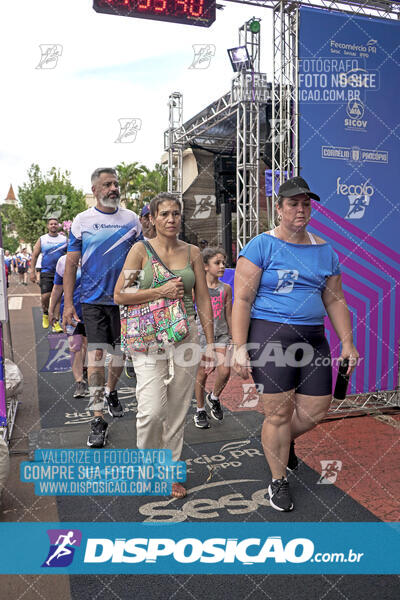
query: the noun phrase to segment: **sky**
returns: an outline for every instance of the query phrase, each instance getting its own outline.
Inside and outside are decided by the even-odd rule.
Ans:
[[[89,194],[91,172],[97,167],[137,161],[151,168],[159,161],[163,152],[163,132],[168,126],[168,96],[176,90],[183,94],[184,122],[230,89],[233,74],[226,49],[238,45],[238,28],[254,16],[261,18],[261,70],[272,78],[272,13],[270,9],[219,1],[225,10],[217,10],[216,22],[209,28],[100,14],[93,10],[91,0],[15,0],[0,3],[0,44],[2,60],[2,88],[0,104],[0,202],[5,198],[11,182],[17,195],[19,186],[27,180],[27,171],[32,163],[38,163],[43,172],[53,167],[70,171],[72,184]],[[194,57],[193,44],[213,44],[216,52],[207,69],[191,68]],[[141,125],[134,141],[119,143],[120,127],[119,119],[140,119]],[[46,65],[41,62],[46,45],[56,45],[60,55]]]

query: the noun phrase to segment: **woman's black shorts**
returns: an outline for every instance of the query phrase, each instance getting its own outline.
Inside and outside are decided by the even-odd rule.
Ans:
[[[294,389],[298,393],[313,396],[324,396],[332,393],[332,377],[330,348],[324,333],[324,325],[303,325],[285,324],[257,319],[251,319],[248,340],[248,345],[252,368],[252,375],[255,383],[263,386],[261,393],[278,393]]]

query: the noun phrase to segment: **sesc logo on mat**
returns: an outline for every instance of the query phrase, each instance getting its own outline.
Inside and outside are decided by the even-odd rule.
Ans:
[[[46,531],[49,537],[50,545],[49,551],[46,559],[41,566],[44,567],[67,567],[72,563],[75,551],[75,548],[80,546],[82,538],[82,532],[79,530],[52,529]]]

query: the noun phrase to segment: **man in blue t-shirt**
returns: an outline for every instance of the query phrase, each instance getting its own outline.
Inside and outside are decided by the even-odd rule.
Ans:
[[[120,197],[118,180],[116,170],[109,168],[103,168],[94,170],[91,178],[92,190],[97,202],[95,206],[77,215],[71,226],[64,280],[64,326],[80,321],[72,301],[77,267],[81,258],[81,297],[82,313],[88,341],[88,371],[90,396],[89,408],[94,414],[87,443],[89,447],[103,447],[106,442],[108,425],[103,418],[104,398],[107,402],[109,414],[113,417],[122,417],[124,413],[117,394],[116,386],[123,367],[122,356],[120,348],[120,319],[119,308],[113,301],[114,287],[121,271],[128,251],[135,242],[143,239],[141,226],[138,217],[134,212],[120,207]],[[113,356],[109,366],[107,386],[105,388],[105,362],[107,351]]]
[[[60,226],[57,218],[49,218],[47,222],[48,233],[41,236],[35,244],[32,254],[30,272],[30,279],[32,283],[36,283],[36,265],[38,257],[42,252],[42,258],[40,278],[41,301],[43,313],[42,324],[43,328],[47,329],[49,325],[48,311],[50,298],[53,285],[57,262],[62,255],[66,253],[67,247],[67,240],[64,234],[59,232]],[[63,331],[57,319],[52,328],[53,332],[60,333]]]
[[[11,271],[12,256],[10,254],[9,250],[5,250],[4,257],[4,261],[6,268],[6,274],[7,288],[9,284],[9,278]]]
[[[10,254],[9,250],[5,250],[4,257],[4,261],[10,273],[10,266],[12,261],[12,257]]]

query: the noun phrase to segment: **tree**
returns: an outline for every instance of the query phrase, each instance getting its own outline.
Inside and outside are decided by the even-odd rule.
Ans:
[[[139,213],[142,207],[160,192],[167,190],[167,170],[165,166],[158,164],[155,165],[154,169],[148,169],[147,167],[136,162],[129,164],[122,163],[116,166],[119,179],[121,194],[121,200],[125,202],[125,206],[129,209]]]
[[[68,171],[63,172],[54,167],[45,174],[41,172],[39,165],[33,163],[28,172],[28,180],[19,189],[20,208],[13,207],[11,216],[14,222],[19,237],[33,245],[41,234],[45,233],[47,220],[52,217],[58,218],[59,221],[71,219],[78,213],[86,209],[86,205],[83,191],[75,188],[70,181],[70,175]]]
[[[123,162],[116,166],[116,170],[118,174],[120,188],[121,200],[126,203],[132,200],[132,195],[135,195],[138,191],[143,172],[144,167],[136,161],[129,164]]]
[[[167,170],[166,166],[157,163],[153,170],[145,169],[144,176],[140,185],[141,199],[144,203],[148,202],[159,193],[163,191],[167,191]]]
[[[2,230],[2,236],[3,246],[4,250],[9,250],[12,255],[17,251],[19,244],[17,237],[12,235],[15,229],[13,214],[15,207],[11,205],[7,204],[3,204],[0,208],[0,214]]]

